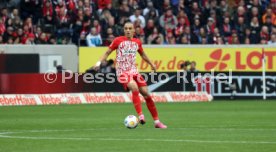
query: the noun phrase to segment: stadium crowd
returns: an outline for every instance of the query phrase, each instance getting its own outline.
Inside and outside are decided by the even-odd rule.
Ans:
[[[1,0],[0,5],[0,44],[65,44],[72,43],[82,46],[108,46],[116,36],[122,35],[123,31],[123,24],[128,21],[134,22],[136,35],[145,44],[272,44],[276,45],[276,0]]]

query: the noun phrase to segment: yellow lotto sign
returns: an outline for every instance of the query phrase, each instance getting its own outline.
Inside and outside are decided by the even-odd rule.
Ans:
[[[196,66],[199,71],[209,71],[213,70],[218,71],[262,71],[262,59],[263,57],[262,48],[226,48],[222,47],[214,48],[168,48],[170,47],[162,48],[150,48],[144,47],[144,50],[148,56],[153,62],[156,66],[158,72],[174,72],[180,69],[180,64],[186,61],[194,61],[198,64]],[[83,72],[95,64],[107,49],[107,47],[94,47],[96,48],[81,47],[79,50],[79,71]],[[272,48],[265,48],[264,53],[266,64],[266,71],[276,71],[276,47]],[[138,69],[142,72],[147,72],[151,71],[150,66],[146,62],[142,60],[137,52],[137,65]],[[116,53],[115,50],[108,59],[115,59]]]

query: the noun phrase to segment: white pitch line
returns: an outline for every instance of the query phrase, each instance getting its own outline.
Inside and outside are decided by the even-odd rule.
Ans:
[[[14,131],[6,130],[4,131],[3,129],[1,133],[0,131],[0,135],[10,134],[25,133],[36,133],[51,132],[68,132],[83,131],[92,131],[107,130],[111,130],[120,129],[118,128],[92,128],[88,129],[64,129],[50,130],[46,129],[42,130],[18,130]]]
[[[235,130],[240,131],[238,130],[247,131],[267,131],[276,130],[276,128],[212,128],[204,127],[206,128],[202,127],[196,127],[192,128],[173,128],[171,129],[180,130],[186,130],[191,129],[206,130],[220,130],[233,131]]]
[[[162,142],[183,142],[202,143],[216,143],[221,144],[219,143],[237,144],[276,144],[276,142],[272,141],[228,141],[212,140],[214,141],[208,140],[200,140],[178,139],[149,139],[132,139],[112,138],[68,138],[62,137],[64,138],[56,137],[37,137],[19,136],[12,136],[0,135],[0,138],[19,139],[23,139],[38,140],[78,140],[80,141],[84,140],[105,141],[143,141]]]
[[[14,136],[0,135],[0,138],[4,138],[17,139],[26,139],[41,140],[92,140],[89,138],[67,138],[51,137],[36,137],[20,136]]]
[[[124,129],[122,128],[90,128],[88,129],[66,129],[48,130],[49,129],[41,130],[18,130],[14,131],[8,130],[2,130],[2,132],[0,132],[0,135],[12,134],[21,133],[35,133],[52,132],[67,132],[84,131],[92,131],[109,130],[115,130]],[[223,128],[217,127],[219,128],[197,127],[188,127],[186,128],[169,128],[168,130],[203,130],[220,130],[237,131],[241,130],[244,131],[267,131],[276,130],[276,128]],[[145,129],[153,129],[151,128],[142,128]]]

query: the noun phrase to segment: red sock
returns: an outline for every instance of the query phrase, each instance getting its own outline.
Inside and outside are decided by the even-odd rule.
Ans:
[[[146,103],[146,104],[154,120],[159,120],[158,115],[158,113],[154,102],[151,97],[147,97],[146,99],[145,97]]]
[[[133,91],[132,94],[132,98],[135,109],[139,117],[142,113],[142,107],[139,95],[139,91]]]

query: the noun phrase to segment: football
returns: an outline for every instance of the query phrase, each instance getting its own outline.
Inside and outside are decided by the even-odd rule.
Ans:
[[[129,115],[125,118],[124,123],[124,124],[127,128],[132,129],[136,128],[137,127],[139,122],[137,117],[133,115]]]

